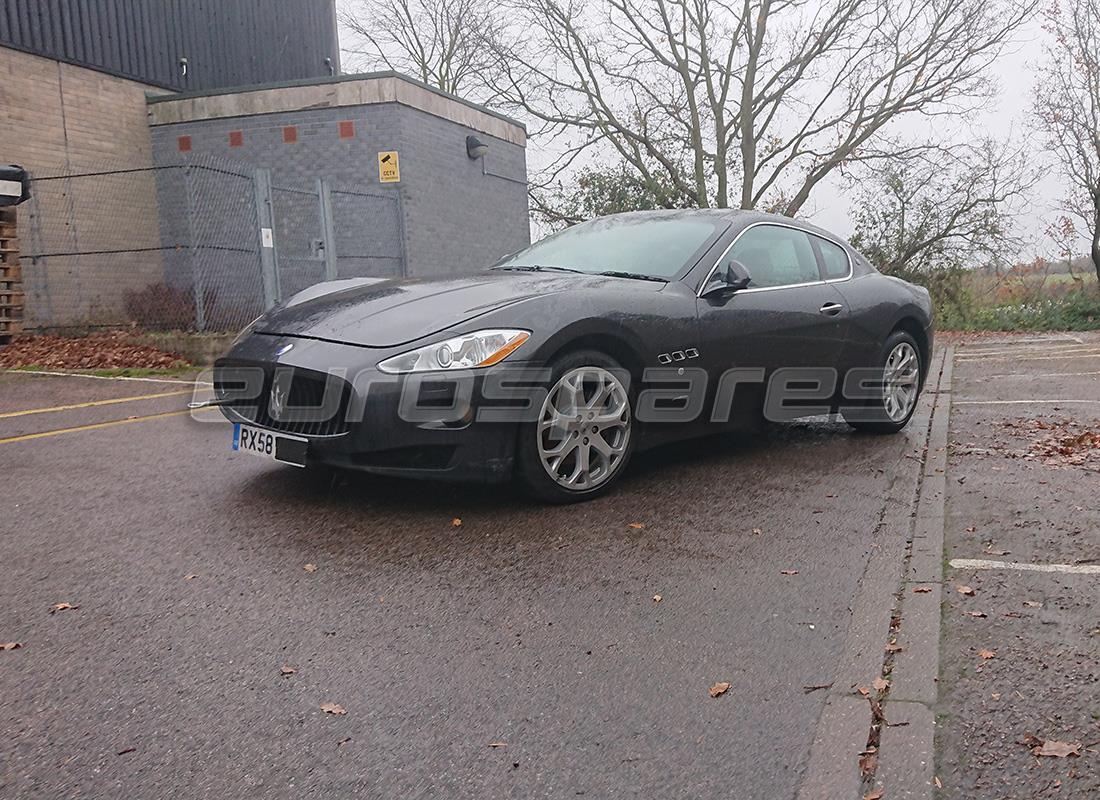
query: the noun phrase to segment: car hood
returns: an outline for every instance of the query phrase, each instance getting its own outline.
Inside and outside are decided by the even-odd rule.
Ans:
[[[384,280],[347,286],[336,286],[334,291],[302,301],[295,300],[259,319],[254,330],[259,333],[308,337],[369,347],[391,347],[408,343],[535,297],[544,297],[572,290],[591,288],[609,282],[639,284],[643,282],[584,275],[503,271],[485,271],[477,274],[437,278]],[[649,283],[643,285],[657,291],[663,284]],[[518,316],[513,324],[522,328],[522,321]]]

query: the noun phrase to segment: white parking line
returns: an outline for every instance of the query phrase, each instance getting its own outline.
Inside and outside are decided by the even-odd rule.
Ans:
[[[953,559],[948,563],[952,567],[958,569],[1001,569],[1050,573],[1081,574],[1090,574],[1100,575],[1100,565],[1088,564],[1038,564],[977,559]]]
[[[1092,371],[1090,372],[1073,372],[1032,374],[1028,373],[1008,373],[986,376],[987,379],[1016,378],[1041,378],[1064,377],[1093,376],[1100,375],[1100,371]]]
[[[1023,343],[1036,344],[1048,344],[1065,346],[1070,343],[1085,344],[1081,338],[1068,335],[1063,335],[1058,337],[1037,337],[1013,338],[987,342],[966,344],[962,346],[965,351],[983,352],[983,348],[993,349],[1003,348]]]
[[[1025,347],[978,351],[970,350],[963,350],[957,354],[958,359],[975,360],[1014,355],[1045,356],[1086,352],[1096,352],[1098,348],[1097,344],[1093,343],[1079,345],[1066,343],[1053,347]]]
[[[1047,360],[1066,360],[1100,358],[1100,351],[1089,351],[1055,355],[1031,356],[1018,354],[1001,356],[958,358],[957,360],[962,363],[1005,361],[1024,361]]]
[[[967,399],[958,399],[953,401],[953,405],[1020,405],[1031,404],[1036,405],[1043,404],[1058,405],[1081,404],[1100,404],[1100,400],[1094,399],[1074,400],[1076,399],[1048,399],[1039,398],[1035,399],[999,400]]]

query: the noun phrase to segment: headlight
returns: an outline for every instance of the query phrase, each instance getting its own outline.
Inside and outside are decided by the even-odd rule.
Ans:
[[[498,363],[523,344],[531,336],[527,330],[493,329],[479,331],[459,336],[386,359],[377,365],[380,371],[393,374],[486,367]]]

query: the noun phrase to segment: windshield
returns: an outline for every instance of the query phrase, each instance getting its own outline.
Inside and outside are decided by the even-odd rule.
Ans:
[[[616,273],[620,276],[670,280],[694,264],[704,251],[728,224],[727,220],[693,217],[611,216],[576,225],[544,239],[499,263],[495,269],[540,269],[572,271],[594,274]]]

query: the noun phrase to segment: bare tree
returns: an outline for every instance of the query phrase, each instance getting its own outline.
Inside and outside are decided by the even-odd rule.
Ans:
[[[948,148],[932,147],[915,154],[861,164],[847,177],[855,193],[852,214],[855,227],[853,241],[882,272],[914,277],[947,270],[1013,263],[1024,243],[1017,236],[1014,215],[1040,176],[1025,146],[1011,146],[987,140]]]
[[[1045,134],[1048,148],[1058,159],[1072,190],[1066,208],[1081,219],[1091,234],[1091,261],[1100,280],[1100,0],[1074,0],[1066,9],[1054,3],[1045,12],[1046,27],[1052,38],[1045,49],[1045,60],[1035,92],[1034,105],[1038,122]]]
[[[999,281],[973,280],[975,274],[994,276],[1010,270],[1024,244],[1016,233],[1015,215],[1025,207],[1028,193],[1038,179],[1038,171],[1026,146],[1011,146],[987,140],[945,148],[933,146],[912,154],[858,164],[846,173],[853,196],[852,216],[855,230],[851,240],[881,271],[922,284],[929,289],[942,320],[949,325],[966,325],[974,311],[975,291],[995,291]]]
[[[672,185],[687,205],[773,209],[794,216],[818,185],[843,165],[876,160],[908,150],[897,143],[892,123],[907,115],[954,115],[982,105],[996,88],[986,73],[1014,32],[1033,13],[1037,0],[728,0],[507,0],[510,38],[497,38],[497,91],[511,109],[541,123],[541,131],[567,140],[550,171],[550,178],[570,170],[580,153],[600,152],[625,161],[647,183]]]
[[[348,0],[339,11],[339,21],[359,43],[348,51],[369,68],[379,65],[407,74],[444,91],[456,94],[484,86],[484,78],[493,61],[486,45],[497,27],[491,4],[485,0]]]

